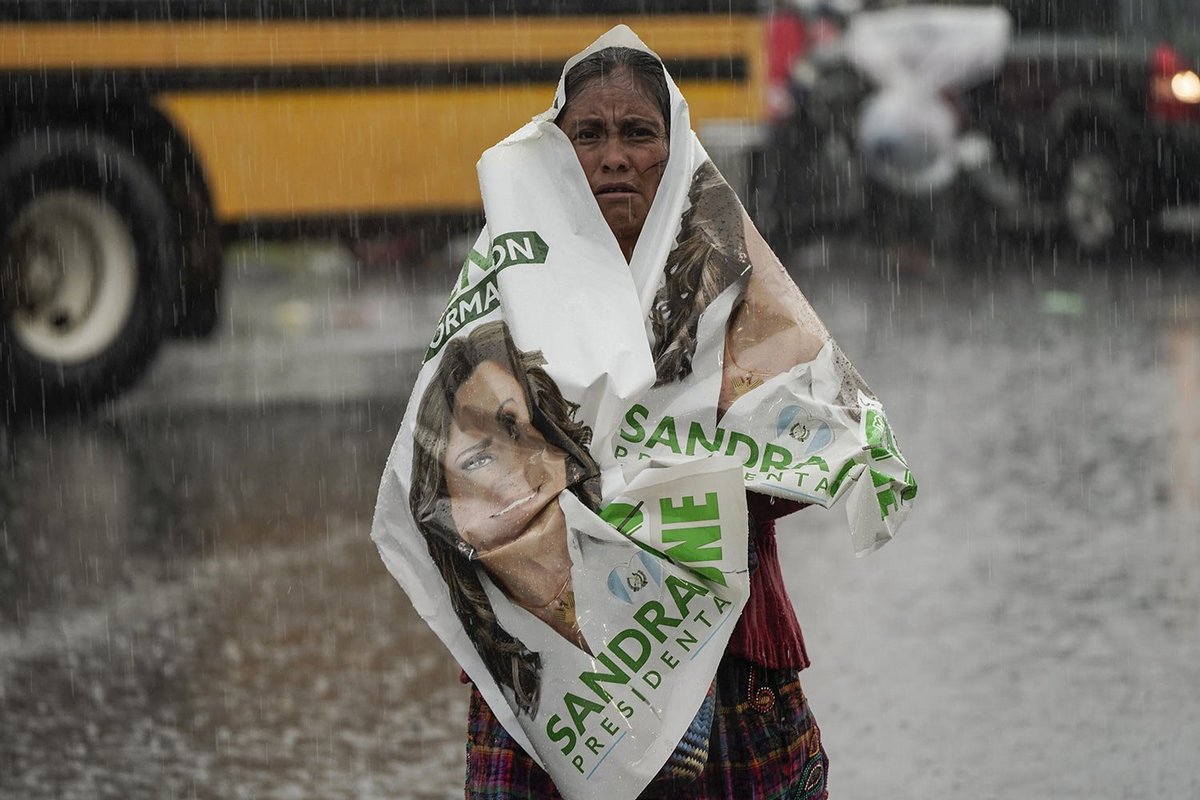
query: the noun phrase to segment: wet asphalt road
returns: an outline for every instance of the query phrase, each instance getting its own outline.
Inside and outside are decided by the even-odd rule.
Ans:
[[[87,420],[56,420],[0,433],[0,798],[436,798],[461,796],[465,693],[455,667],[381,565],[368,537],[376,487],[425,342],[452,276],[447,268],[358,268],[337,248],[244,250],[232,257],[228,317],[214,341],[170,344],[143,386]],[[886,406],[922,489],[902,536],[871,558],[854,560],[841,513],[807,510],[781,524],[781,554],[814,664],[803,679],[832,758],[830,785],[835,799],[1200,797],[1200,510],[1200,272],[1194,247],[1134,263],[1095,264],[1007,245],[968,263],[897,264],[895,254],[842,242],[805,249],[791,260],[794,276]]]

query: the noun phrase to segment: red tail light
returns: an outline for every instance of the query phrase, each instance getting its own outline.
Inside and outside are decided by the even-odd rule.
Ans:
[[[792,101],[788,86],[789,73],[792,63],[804,56],[807,48],[807,35],[805,23],[799,16],[791,14],[778,14],[767,17],[765,32],[766,36],[767,70],[765,92],[765,105],[768,118],[774,120],[786,115],[791,109]]]
[[[1153,120],[1166,122],[1200,120],[1200,76],[1191,65],[1187,64],[1171,46],[1162,43],[1156,49],[1152,57],[1150,67],[1150,115]]]

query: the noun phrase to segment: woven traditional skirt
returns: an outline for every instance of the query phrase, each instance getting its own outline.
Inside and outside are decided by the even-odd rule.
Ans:
[[[821,744],[819,729],[810,711],[795,671],[764,669],[727,654],[717,673],[717,705],[710,738],[708,761],[699,777],[686,783],[655,780],[641,798],[769,800],[820,800],[827,798],[826,783],[828,760]],[[547,773],[538,766],[503,729],[477,690],[472,687],[467,740],[466,797],[472,800],[540,800],[561,798]]]

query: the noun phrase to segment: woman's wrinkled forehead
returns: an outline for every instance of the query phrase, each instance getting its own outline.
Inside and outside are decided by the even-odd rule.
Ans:
[[[566,106],[559,114],[558,121],[560,125],[566,116],[567,109],[578,104],[581,100],[594,92],[611,89],[616,90],[623,95],[627,95],[644,100],[648,109],[653,109],[653,113],[661,117],[665,128],[668,119],[662,115],[662,110],[649,87],[627,68],[619,68],[610,72],[590,77],[575,86]]]
[[[648,54],[638,54],[644,57],[632,64],[613,57],[590,57],[573,66],[565,75],[563,86],[564,101],[556,116],[560,121],[566,109],[582,94],[601,86],[612,86],[625,88],[644,98],[659,112],[665,127],[669,134],[671,117],[671,95],[661,63],[654,57]],[[610,51],[600,51],[601,55]]]
[[[622,65],[609,68],[599,73],[585,77],[572,87],[568,98],[568,103],[579,95],[592,89],[609,86],[637,93],[641,96],[653,101],[653,93],[647,81],[644,77],[637,74],[627,67]]]

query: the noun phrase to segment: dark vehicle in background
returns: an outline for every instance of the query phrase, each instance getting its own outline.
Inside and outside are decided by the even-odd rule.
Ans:
[[[1140,250],[1154,244],[1156,219],[1163,210],[1200,202],[1200,30],[1200,12],[1194,0],[1009,0],[1018,33],[1000,78],[974,99],[1004,159],[1033,190],[1037,198],[1055,202],[1064,232],[1081,250],[1092,253]]]
[[[1162,212],[1200,203],[1200,39],[1198,13],[1193,0],[962,0],[924,5],[999,6],[1012,15],[1014,39],[996,77],[954,97],[963,128],[977,131],[987,146],[987,168],[979,171],[987,185],[948,205],[960,218],[949,220],[951,229],[985,237],[1007,227],[1058,229],[1083,254],[1135,252],[1153,245],[1159,236],[1157,225]],[[877,223],[874,197],[852,138],[861,103],[873,91],[870,82],[846,60],[834,35],[789,67],[786,111],[775,119],[762,155],[753,166],[752,212],[772,243],[785,249],[821,233]],[[812,28],[812,15],[780,7],[781,19]],[[834,17],[834,27],[847,24],[850,16]]]

